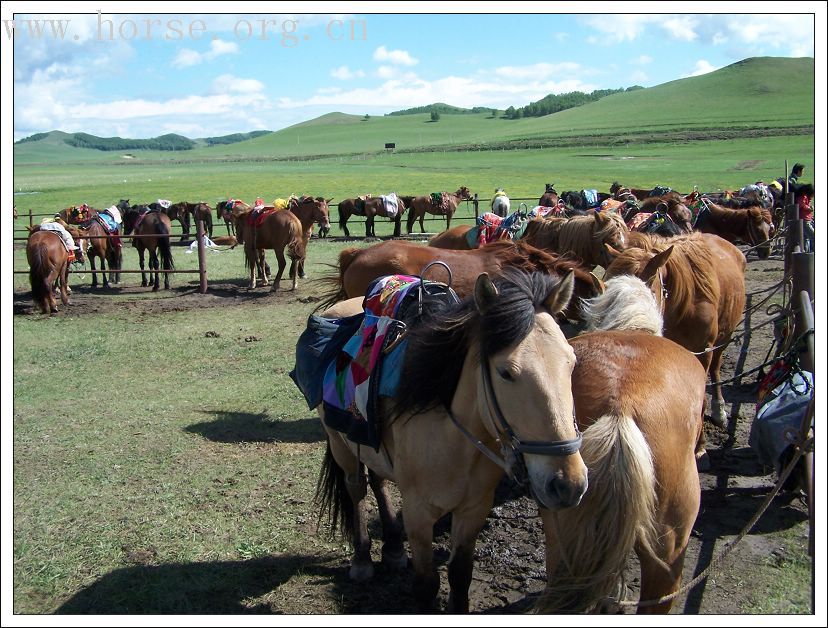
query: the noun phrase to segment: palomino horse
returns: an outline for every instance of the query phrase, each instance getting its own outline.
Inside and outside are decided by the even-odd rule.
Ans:
[[[498,216],[505,217],[510,213],[510,200],[502,188],[498,188],[495,192],[495,194],[491,202],[491,211]]]
[[[468,187],[463,186],[453,193],[444,192],[431,195],[413,197],[409,204],[406,200],[406,205],[409,209],[409,215],[407,221],[407,231],[410,235],[416,220],[420,221],[421,232],[425,234],[424,225],[424,217],[426,212],[435,215],[446,215],[446,229],[450,228],[451,219],[460,201],[471,198]],[[441,196],[439,200],[435,202],[437,196]]]
[[[256,271],[262,279],[263,285],[267,285],[269,271],[264,260],[264,250],[272,248],[278,262],[278,271],[273,282],[272,291],[278,291],[286,264],[284,251],[287,247],[288,256],[291,260],[289,275],[292,282],[292,290],[296,290],[298,281],[297,265],[303,263],[306,252],[306,244],[301,222],[297,216],[290,211],[280,210],[267,210],[257,217],[251,212],[237,215],[235,228],[239,242],[244,244],[245,263],[250,275],[250,289],[256,288]]]
[[[347,227],[347,222],[351,216],[365,216],[366,238],[375,237],[374,220],[376,216],[388,217],[394,224],[394,237],[399,237],[401,233],[401,220],[406,207],[401,197],[397,196],[397,209],[395,213],[390,214],[382,197],[375,197],[367,196],[363,198],[351,198],[345,199],[338,204],[339,226],[345,233],[346,237],[350,237],[350,232]]]
[[[555,510],[577,506],[587,486],[586,469],[578,451],[579,436],[573,424],[570,376],[574,363],[573,353],[553,317],[566,307],[573,287],[571,274],[563,280],[547,275],[512,272],[494,286],[485,273],[475,281],[474,297],[412,322],[405,336],[407,345],[400,372],[400,385],[393,397],[380,398],[381,440],[378,449],[357,445],[325,424],[325,411],[319,406],[328,441],[316,498],[332,527],[350,535],[354,550],[349,576],[365,580],[373,575],[364,501],[367,490],[363,465],[376,477],[396,482],[402,499],[402,512],[414,570],[414,595],[422,611],[433,610],[440,585],[432,546],[434,525],[441,516],[452,512],[452,549],[448,564],[448,612],[468,612],[476,539],[493,505],[496,488],[505,471],[525,484],[541,507]],[[383,528],[384,554],[389,559],[402,551],[399,525]],[[387,513],[387,497],[373,478],[371,482],[382,511]],[[359,308],[359,299],[351,299],[350,306]]]
[[[656,297],[664,306],[664,335],[696,354],[702,365],[708,373],[713,384],[711,418],[713,423],[722,427],[726,425],[726,415],[720,381],[720,370],[723,353],[742,316],[745,302],[745,257],[737,247],[715,235],[696,233],[669,238],[636,233],[630,233],[628,248],[622,252],[610,250],[614,258],[606,270],[605,280],[618,275],[634,275],[649,283]]]
[[[575,274],[575,295],[583,299],[596,295],[596,278],[574,261],[558,257],[519,241],[502,241],[489,244],[479,249],[464,251],[435,248],[398,240],[391,240],[365,248],[346,248],[339,253],[338,276],[327,279],[336,286],[334,291],[321,301],[320,309],[342,300],[364,295],[370,283],[378,277],[397,274],[418,276],[425,267],[434,262],[443,262],[450,273],[451,277],[440,276],[444,269],[435,269],[433,279],[450,279],[449,283],[460,297],[471,296],[477,276],[485,272],[497,277],[511,267],[527,272],[538,272],[560,275],[572,270]],[[577,319],[580,312],[574,302],[566,311],[567,317]]]
[[[702,196],[693,208],[696,218],[694,222],[694,228],[698,231],[717,235],[731,242],[740,242],[750,245],[755,248],[760,259],[767,259],[771,252],[771,239],[774,233],[771,210],[757,206],[741,209],[732,209],[715,204]]]
[[[59,286],[62,304],[69,304],[68,272],[69,268],[69,253],[60,235],[53,231],[40,230],[39,227],[33,227],[28,239],[26,247],[26,253],[29,266],[29,275],[33,300],[40,307],[43,314],[51,314],[58,311],[54,293],[55,287]]]
[[[606,267],[609,261],[604,244],[608,244],[618,250],[626,247],[626,237],[629,231],[620,215],[610,212],[595,212],[588,215],[569,218],[545,218],[529,220],[520,241],[537,248],[561,255],[565,254],[576,259],[590,270],[599,265]],[[432,247],[465,250],[469,249],[467,234],[474,227],[467,225],[460,225],[443,232],[431,238],[428,245]]]
[[[140,286],[145,287],[149,285],[145,273],[145,251],[149,251],[150,276],[153,281],[153,291],[157,291],[159,287],[159,268],[168,271],[175,269],[170,244],[170,237],[171,225],[169,216],[163,212],[157,211],[141,210],[131,208],[124,213],[124,234],[128,235],[134,232],[137,237],[133,239],[133,246],[138,249],[142,281]],[[169,289],[170,285],[169,272],[164,272],[164,289]]]
[[[544,207],[553,207],[557,206],[559,202],[559,198],[558,194],[554,188],[554,184],[547,183],[546,186],[545,192],[540,198],[537,205]]]

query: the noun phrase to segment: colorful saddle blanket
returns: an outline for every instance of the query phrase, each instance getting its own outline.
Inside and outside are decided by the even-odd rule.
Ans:
[[[451,207],[448,193],[444,192],[435,192],[430,195],[433,212],[441,214],[447,214],[451,211]]]
[[[378,450],[381,436],[379,397],[393,397],[399,384],[406,344],[404,333],[407,325],[419,316],[419,304],[422,297],[444,299],[448,302],[457,302],[457,296],[445,285],[410,276],[395,275],[378,278],[370,285],[364,301],[364,312],[348,318],[333,320],[311,315],[306,329],[301,335],[296,347],[296,365],[289,375],[302,392],[311,410],[322,403],[325,413],[325,422],[328,427],[344,433],[354,442],[370,446]]]

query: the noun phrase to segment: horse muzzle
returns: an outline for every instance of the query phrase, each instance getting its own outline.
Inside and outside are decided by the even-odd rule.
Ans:
[[[535,456],[527,456],[526,462],[529,479],[529,484],[532,494],[540,506],[551,510],[555,510],[577,506],[588,489],[588,470],[579,454],[574,454],[564,459],[556,461],[548,459],[534,460]]]

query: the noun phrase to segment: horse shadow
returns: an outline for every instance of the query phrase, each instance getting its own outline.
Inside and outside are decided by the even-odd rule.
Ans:
[[[251,607],[243,604],[243,600],[258,597],[276,589],[296,575],[310,575],[332,580],[338,578],[338,568],[330,566],[328,557],[316,555],[279,555],[240,561],[221,561],[201,563],[174,563],[158,565],[138,565],[114,570],[74,595],[56,610],[56,614],[225,614],[290,613],[290,609],[273,609],[268,603]]]
[[[318,418],[314,417],[292,421],[273,420],[265,413],[226,412],[226,411],[213,410],[204,412],[215,416],[215,420],[197,423],[183,428],[186,432],[198,434],[211,441],[223,443],[251,443],[255,442],[270,443],[278,442],[305,443],[321,442],[326,438]]]

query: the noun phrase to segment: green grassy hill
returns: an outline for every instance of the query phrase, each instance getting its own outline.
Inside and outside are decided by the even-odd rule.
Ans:
[[[51,164],[96,161],[103,163],[148,162],[190,160],[194,161],[301,158],[383,152],[385,143],[395,142],[398,152],[508,147],[524,142],[546,145],[564,139],[568,145],[577,136],[584,145],[642,144],[651,142],[734,138],[740,133],[768,135],[814,134],[814,58],[764,58],[747,59],[703,76],[681,79],[650,88],[611,95],[599,101],[543,117],[512,120],[491,117],[489,113],[443,114],[439,121],[432,122],[428,113],[406,115],[365,117],[335,112],[251,139],[227,145],[206,146],[203,142],[190,151],[170,151],[135,150],[110,153],[68,146],[62,141],[68,134],[56,131],[39,140],[14,145],[15,164]]]

